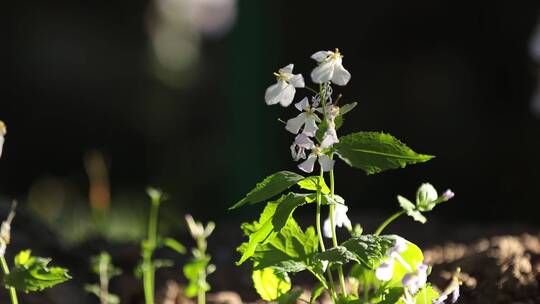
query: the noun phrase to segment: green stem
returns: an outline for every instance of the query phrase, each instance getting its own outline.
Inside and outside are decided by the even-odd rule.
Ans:
[[[10,272],[9,268],[4,256],[0,256],[0,261],[2,268],[3,271],[5,275],[8,275]],[[11,303],[14,304],[18,304],[18,300],[16,292],[16,289],[12,287],[9,288]]]
[[[322,252],[326,251],[322,232],[321,225],[321,215],[322,195],[319,186],[317,192],[316,205],[317,203],[316,218],[316,229],[320,247],[320,251]],[[337,300],[336,294],[334,290],[334,283],[330,268],[330,267],[327,268],[328,284],[328,290],[334,302],[338,301]],[[323,172],[321,168],[320,174],[320,178],[323,178]]]
[[[330,219],[332,231],[332,238],[333,246],[335,249],[338,245],[336,231],[334,223],[334,213],[335,205],[330,205]],[[341,289],[344,296],[347,296],[347,292],[345,282],[344,274],[342,265],[338,265],[337,267],[340,284]],[[334,199],[335,191],[335,187],[334,170],[332,169],[329,174],[330,178],[330,185],[331,195],[332,199]],[[331,155],[331,160],[333,157],[333,155]]]
[[[400,210],[402,211],[397,212],[389,217],[377,228],[374,234],[378,236],[388,225],[400,216],[404,214],[405,212],[404,210]]]
[[[149,219],[147,240],[143,250],[143,279],[145,299],[145,304],[154,304],[155,275],[155,271],[154,266],[152,262],[152,258],[153,252],[156,247],[157,233],[157,224],[159,205],[160,201],[152,201]]]

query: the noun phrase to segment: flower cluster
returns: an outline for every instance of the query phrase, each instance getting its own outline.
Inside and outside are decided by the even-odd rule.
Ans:
[[[314,83],[319,84],[319,92],[310,98],[306,97],[293,105],[300,112],[297,116],[286,121],[285,129],[296,136],[290,147],[291,156],[294,161],[302,161],[297,167],[305,173],[313,172],[317,160],[323,173],[333,170],[335,162],[332,158],[331,147],[340,141],[337,134],[336,120],[340,113],[340,108],[331,96],[333,92],[331,84],[343,86],[349,82],[351,75],[342,65],[342,56],[338,49],[334,51],[319,51],[310,56],[319,64],[311,71],[311,79]],[[280,104],[285,107],[289,106],[293,101],[296,93],[296,88],[302,88],[306,87],[303,76],[299,74],[293,74],[294,65],[290,64],[276,71],[276,83],[267,88],[265,95],[265,100],[268,105]],[[352,225],[346,214],[348,207],[341,203],[336,203],[332,221],[328,218],[324,224],[324,236],[332,238],[332,231],[331,222],[336,226],[340,227],[344,226],[351,231]],[[321,129],[322,137],[316,134]],[[310,89],[313,93],[317,91]]]
[[[338,49],[334,51],[320,51],[313,54],[311,58],[317,61],[318,65],[311,73],[311,78],[313,82],[320,85],[320,91],[310,99],[306,97],[294,105],[301,113],[287,121],[285,129],[296,136],[294,141],[290,148],[292,159],[296,161],[305,160],[297,166],[303,171],[311,174],[317,159],[324,173],[332,170],[334,163],[327,151],[339,140],[337,136],[335,120],[339,113],[339,107],[332,103],[332,92],[331,83],[342,86],[346,85],[351,77],[350,73],[343,67],[341,54]],[[275,73],[276,83],[267,88],[265,95],[265,100],[268,105],[280,104],[285,107],[289,106],[293,101],[296,93],[296,88],[305,88],[304,77],[300,74],[293,74],[293,64],[289,64]],[[323,123],[325,130],[321,141],[316,144],[316,134]],[[322,114],[324,120],[320,119]],[[309,155],[305,152],[309,150]]]

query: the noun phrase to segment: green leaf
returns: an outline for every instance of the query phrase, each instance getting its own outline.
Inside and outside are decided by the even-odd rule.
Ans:
[[[300,175],[293,172],[285,171],[281,171],[267,177],[261,182],[256,185],[244,198],[229,208],[229,210],[234,209],[247,204],[253,204],[264,201],[273,197],[279,194],[304,178],[304,177]]]
[[[268,267],[272,267],[279,272],[296,272],[303,271],[311,265],[310,259],[312,255],[318,251],[318,239],[313,227],[308,227],[304,233],[292,217],[281,231],[270,243],[258,247],[251,259],[255,262],[254,269],[262,269]]]
[[[340,107],[339,115],[343,115],[349,112],[355,108],[358,104],[357,102],[351,102],[353,103],[346,104]]]
[[[303,292],[303,290],[301,289],[297,289],[287,292],[287,293],[280,296],[277,300],[278,304],[296,304],[298,299],[299,299]]]
[[[425,217],[420,211],[416,210],[416,205],[411,202],[406,198],[398,194],[397,198],[400,205],[403,210],[406,211],[406,214],[411,217],[416,221],[423,223],[426,223],[427,219]]]
[[[31,250],[23,250],[15,258],[15,264],[10,273],[4,276],[4,284],[8,287],[14,287],[16,290],[26,292],[40,291],[71,279],[68,273],[68,270],[60,267],[47,267],[51,259],[31,256]]]
[[[406,240],[407,247],[405,251],[399,254],[402,258],[412,269],[412,271],[416,271],[417,266],[424,262],[424,257],[421,249],[413,243]],[[402,280],[405,275],[411,271],[406,268],[400,263],[396,262],[394,265],[393,277],[387,284],[386,282],[387,286],[398,287],[402,287]],[[396,237],[394,236],[387,236],[390,237]]]
[[[175,251],[180,254],[185,254],[187,251],[185,247],[181,243],[174,239],[169,237],[163,239],[163,245]]]
[[[344,264],[350,261],[354,261],[359,262],[355,254],[349,251],[345,247],[341,246],[337,246],[320,253],[315,254],[316,259],[327,261],[332,264]]]
[[[316,303],[316,301],[322,294],[325,290],[325,289],[324,285],[319,282],[320,283],[317,283],[313,290],[312,289],[310,300],[310,304],[312,304]]]
[[[243,255],[237,263],[237,265],[240,265],[253,255],[257,247],[262,244],[263,245],[271,241],[286,224],[289,219],[296,208],[306,203],[306,198],[309,195],[303,194],[289,193],[289,194],[281,196],[277,201],[269,202],[263,211],[258,223],[250,227],[254,231],[249,234],[249,240],[247,245],[243,249]],[[244,230],[249,230],[244,226]]]
[[[115,267],[112,263],[112,257],[106,252],[104,251],[99,254],[91,258],[91,268],[93,273],[99,276],[106,274],[107,278],[109,279],[119,275],[122,273],[121,269]]]
[[[339,295],[339,297],[337,301],[337,304],[361,304],[364,302],[361,300],[357,297],[353,295],[343,296],[344,295]]]
[[[278,273],[273,269],[269,267],[261,270],[257,270],[253,271],[252,277],[255,289],[262,299],[266,301],[271,301],[275,300],[285,293],[291,289],[291,284],[290,279],[286,273]]]
[[[330,190],[326,184],[323,178],[319,176],[309,176],[299,181],[297,184],[303,189],[309,190],[316,191],[320,190],[323,194],[329,194]]]
[[[388,134],[373,132],[359,132],[340,137],[340,142],[334,145],[334,148],[339,157],[352,167],[363,169],[368,174],[379,173],[391,169],[402,168],[409,164],[425,162],[433,158],[431,155],[418,154],[397,139]]]
[[[415,303],[418,304],[432,304],[435,300],[439,298],[439,293],[430,285],[425,285],[415,296]]]
[[[193,297],[197,295],[200,289],[205,292],[210,290],[210,285],[204,280],[203,280],[206,275],[207,267],[211,257],[206,256],[203,258],[193,259],[183,266],[183,270],[184,276],[188,279],[189,283],[184,292],[187,297]]]
[[[374,268],[380,264],[381,259],[386,256],[387,250],[393,246],[395,242],[395,238],[391,236],[362,235],[358,237],[353,237],[341,244],[344,247],[349,251],[355,254],[357,259],[361,264],[370,269]]]

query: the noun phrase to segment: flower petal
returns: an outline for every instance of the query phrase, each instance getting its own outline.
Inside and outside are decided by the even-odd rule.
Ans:
[[[324,61],[332,52],[328,51],[319,51],[315,53],[310,57],[313,59],[317,61],[318,62]]]
[[[294,64],[288,64],[288,65],[278,70],[280,71],[277,72],[282,73],[292,74],[292,73],[294,66]]]
[[[280,97],[281,93],[283,90],[283,82],[279,81],[277,83],[272,85],[268,87],[265,93],[265,101],[267,105],[272,105],[276,104],[280,102]]]
[[[450,302],[453,303],[455,303],[458,299],[460,295],[460,289],[458,284],[457,286],[452,293],[451,296]]]
[[[285,107],[289,106],[292,102],[294,98],[296,90],[295,87],[289,84],[285,86],[284,90],[283,90],[279,101],[282,106]]]
[[[314,148],[315,145],[313,141],[304,133],[299,133],[295,138],[295,144],[302,148],[306,149],[310,149]]]
[[[334,72],[334,66],[332,61],[327,61],[329,62],[324,62],[312,70],[311,75],[312,81],[315,83],[324,83],[329,81],[332,79]]]
[[[331,80],[334,84],[342,86],[346,85],[349,81],[351,77],[351,74],[340,64],[335,64],[334,67],[333,74],[331,78]]]
[[[303,76],[300,74],[295,74],[288,80],[289,84],[293,85],[296,88],[301,88],[305,87],[305,84]]]
[[[335,161],[330,159],[328,156],[329,155],[321,154],[323,155],[319,155],[318,160],[323,172],[327,172],[332,170],[334,165],[334,163]]]
[[[300,111],[304,111],[305,109],[309,107],[309,101],[307,97],[304,97],[302,100],[296,103],[295,102],[295,107]]]
[[[376,277],[381,281],[388,281],[392,279],[394,267],[394,263],[393,259],[390,259],[380,264],[380,266],[376,269],[375,274]]]
[[[323,228],[323,235],[327,238],[332,238],[332,230],[330,218],[328,218],[324,221]]]
[[[288,120],[285,127],[286,130],[294,134],[298,134],[298,131],[299,133],[301,127],[305,124],[306,120],[306,118],[305,113],[300,113],[299,115],[294,118]]]
[[[0,137],[0,158],[2,155],[4,141],[4,138],[1,134]]]
[[[307,173],[311,173],[313,171],[315,160],[316,162],[317,157],[318,156],[312,153],[308,157],[305,161],[298,165],[298,168],[303,171]]]
[[[314,114],[308,114],[307,116],[306,114],[305,125],[303,131],[303,133],[307,135],[312,137],[315,136],[317,129],[318,131],[318,125],[317,127],[316,120],[317,116]]]

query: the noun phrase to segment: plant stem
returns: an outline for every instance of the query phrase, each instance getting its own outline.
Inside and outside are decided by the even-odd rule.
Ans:
[[[376,230],[374,234],[378,236],[388,225],[400,216],[406,212],[403,210],[400,211],[395,213],[385,220]]]
[[[5,275],[8,275],[10,272],[9,268],[4,256],[0,256],[0,261],[2,268],[3,271]],[[9,289],[11,302],[13,304],[18,304],[18,300],[16,292],[16,290],[14,287],[10,287]]]
[[[145,299],[145,304],[154,304],[154,291],[155,271],[154,266],[152,262],[152,258],[153,252],[156,246],[157,234],[157,223],[159,206],[160,202],[152,200],[151,208],[150,212],[148,228],[148,233],[146,243],[143,247],[143,279]]]
[[[322,196],[321,191],[319,186],[317,192],[317,197],[316,202],[317,206],[316,215],[316,225],[317,235],[319,240],[320,250],[322,252],[326,251],[322,232],[321,227],[321,212]],[[335,303],[337,299],[334,289],[334,283],[330,267],[327,268],[328,284],[328,290]],[[320,178],[323,179],[323,172],[321,167]]]
[[[334,213],[335,205],[330,205],[330,219],[332,231],[332,238],[333,246],[334,248],[338,246],[337,238],[334,220]],[[339,279],[340,281],[340,286],[345,297],[346,295],[347,297],[347,292],[345,282],[342,265],[338,265],[337,267]],[[332,199],[334,199],[335,191],[335,187],[334,170],[332,169],[329,174],[330,178],[330,185],[331,195]],[[331,160],[333,157],[333,155],[331,155]]]

